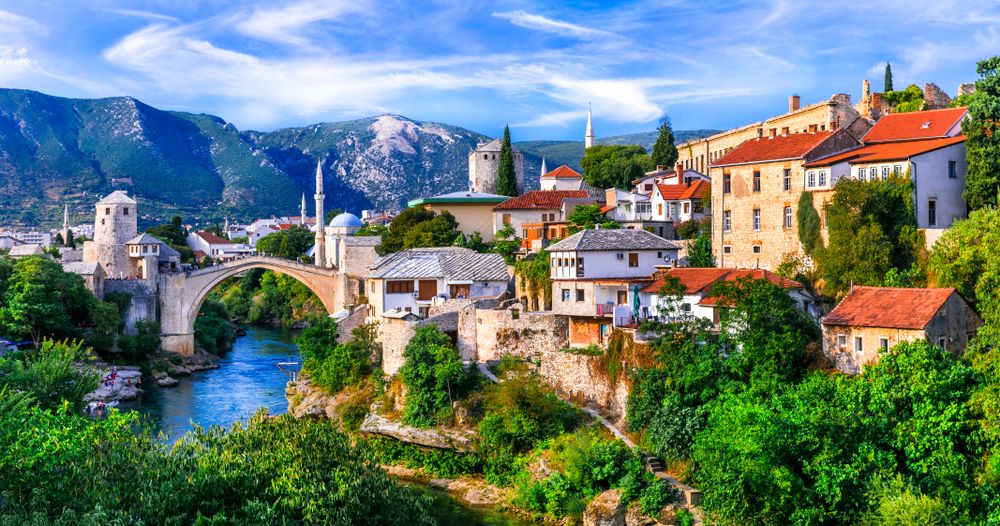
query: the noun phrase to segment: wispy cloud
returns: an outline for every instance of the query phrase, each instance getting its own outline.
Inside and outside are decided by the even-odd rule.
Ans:
[[[305,47],[309,41],[301,33],[306,26],[318,22],[338,18],[348,14],[364,13],[367,8],[367,0],[305,0],[290,4],[280,8],[257,8],[246,18],[235,23],[237,30],[246,35],[262,40]]]
[[[168,22],[179,22],[179,18],[172,16],[154,12],[141,10],[131,9],[104,8],[99,10],[101,11],[128,17],[136,18],[153,21]]]
[[[513,24],[521,27],[575,38],[588,39],[603,37],[615,37],[619,35],[606,31],[592,28],[563,21],[553,19],[540,15],[529,13],[521,10],[506,12],[494,12],[492,16],[508,20]]]

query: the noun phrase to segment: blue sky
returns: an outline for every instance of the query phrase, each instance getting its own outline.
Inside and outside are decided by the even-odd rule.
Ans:
[[[69,97],[129,95],[160,108],[217,114],[243,129],[264,130],[387,113],[458,125],[495,136],[509,122],[515,139],[581,139],[588,102],[593,104],[598,137],[654,129],[661,115],[670,115],[676,129],[732,127],[784,111],[789,93],[800,94],[804,105],[843,91],[857,101],[863,77],[880,91],[885,60],[892,64],[896,87],[933,81],[953,95],[959,83],[975,81],[975,61],[1000,52],[1000,2],[975,0],[922,2],[886,0],[876,2],[700,1],[575,2],[571,4],[524,2],[316,0],[229,1],[159,0],[145,1],[1,0],[0,5],[0,86],[33,89]]]

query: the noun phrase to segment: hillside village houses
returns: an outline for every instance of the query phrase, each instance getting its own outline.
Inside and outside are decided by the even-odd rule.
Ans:
[[[636,297],[641,285],[648,280],[658,266],[668,265],[677,260],[679,245],[644,230],[636,229],[597,229],[582,230],[548,247],[552,285],[552,314],[569,316],[569,339],[571,344],[584,346],[603,343],[614,327],[635,325],[637,316]]]
[[[867,287],[856,286],[821,322],[823,351],[841,371],[851,374],[861,373],[864,366],[877,362],[880,355],[901,342],[927,341],[953,353],[962,353],[982,323],[981,319],[954,288],[938,288],[934,289]]]
[[[799,282],[781,277],[769,271],[760,269],[692,268],[671,268],[656,272],[653,281],[640,290],[640,303],[643,316],[669,321],[671,317],[685,313],[699,319],[705,320],[717,326],[721,320],[721,309],[727,308],[713,292],[712,288],[720,282],[744,279],[758,280],[765,279],[787,290],[799,309],[808,314],[814,319],[818,319],[820,313],[817,299]],[[675,279],[683,289],[679,304],[675,306],[673,298],[661,294],[668,279]],[[674,311],[678,308],[682,313]]]
[[[249,256],[255,254],[255,249],[253,245],[241,243],[236,243],[229,239],[223,238],[213,233],[206,231],[192,231],[187,235],[186,244],[194,251],[196,259],[200,261],[205,258],[217,261],[226,261]]]

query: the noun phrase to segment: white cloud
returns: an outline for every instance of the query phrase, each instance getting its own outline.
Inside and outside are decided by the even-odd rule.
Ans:
[[[305,27],[316,22],[338,18],[350,14],[364,13],[367,9],[367,0],[304,0],[279,8],[263,8],[255,9],[252,14],[237,22],[235,26],[238,31],[246,35],[262,40],[299,46],[308,46],[308,39],[300,34]]]
[[[102,11],[123,16],[137,18],[154,21],[167,22],[177,22],[180,20],[176,17],[149,11],[130,9],[118,9],[109,8],[100,10]]]
[[[556,20],[539,15],[526,12],[521,10],[506,12],[494,12],[492,16],[508,20],[513,24],[517,26],[556,34],[584,39],[590,39],[602,37],[609,37],[618,38],[615,34],[607,31],[586,27],[568,22]]]
[[[35,20],[31,18],[13,13],[8,11],[0,10],[0,33],[13,33],[36,32],[45,28]]]

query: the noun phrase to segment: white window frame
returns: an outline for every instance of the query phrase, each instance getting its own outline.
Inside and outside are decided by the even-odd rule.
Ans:
[[[864,350],[863,345],[863,337],[859,336],[854,336],[854,351],[857,353],[863,354]]]
[[[784,212],[783,219],[785,228],[788,229],[792,228],[792,207],[786,206],[784,208]]]
[[[723,232],[730,232],[732,228],[732,219],[730,210],[723,211]]]
[[[752,225],[754,231],[761,231],[761,226],[760,209],[755,207],[752,212]]]
[[[811,188],[815,187],[815,178],[816,174],[815,171],[811,170],[807,172],[807,187]]]

